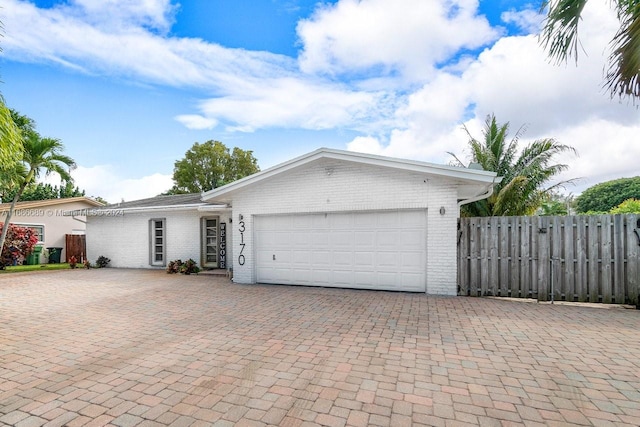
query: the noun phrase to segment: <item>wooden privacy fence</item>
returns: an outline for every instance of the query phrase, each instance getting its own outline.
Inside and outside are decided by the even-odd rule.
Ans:
[[[86,249],[86,235],[78,235],[66,234],[66,262],[69,262],[70,256],[75,256],[78,263],[82,263],[85,259]]]
[[[586,216],[460,218],[459,223],[458,248],[458,274],[459,294],[477,296],[499,296],[525,298],[535,298],[541,301],[557,300],[627,304],[639,305],[640,271],[640,215],[590,215]]]

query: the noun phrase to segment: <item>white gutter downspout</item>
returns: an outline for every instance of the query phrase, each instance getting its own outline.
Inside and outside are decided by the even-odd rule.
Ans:
[[[73,219],[82,223],[87,224],[87,221],[77,218],[74,214],[71,215],[72,219]]]
[[[492,183],[486,191],[482,193],[467,199],[463,199],[458,202],[459,209],[462,205],[474,202],[480,200],[485,199],[489,197],[493,194],[494,190],[495,182],[497,177],[495,177]]]

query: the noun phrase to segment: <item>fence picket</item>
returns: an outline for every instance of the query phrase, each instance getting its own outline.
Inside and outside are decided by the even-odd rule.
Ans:
[[[640,235],[640,215],[602,215],[596,216],[534,217],[460,218],[458,278],[461,294],[477,296],[491,295],[530,298],[547,301],[551,294],[551,279],[553,279],[553,298],[557,300],[565,299],[569,301],[640,304],[640,240],[635,231]]]

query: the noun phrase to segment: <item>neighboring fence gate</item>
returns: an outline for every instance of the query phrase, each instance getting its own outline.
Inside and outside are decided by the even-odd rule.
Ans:
[[[583,215],[585,216],[529,217],[502,217],[460,218],[459,223],[458,248],[458,282],[460,295],[535,298],[541,301],[552,299],[568,301],[639,304],[640,272],[640,215]]]
[[[66,234],[66,262],[69,262],[70,256],[75,256],[77,262],[80,263],[85,260],[86,252],[86,235],[78,235]]]

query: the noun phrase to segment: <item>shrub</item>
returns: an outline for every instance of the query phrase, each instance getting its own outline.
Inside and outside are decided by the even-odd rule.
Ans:
[[[197,265],[196,261],[190,259],[183,263],[179,258],[178,260],[170,261],[167,266],[166,271],[169,274],[175,274],[180,273],[188,275],[193,273],[197,273],[201,270]]]
[[[176,274],[180,272],[181,267],[183,264],[182,260],[177,259],[179,260],[170,261],[167,266],[166,271],[169,274]]]
[[[597,184],[587,189],[580,195],[576,199],[576,209],[578,213],[585,213],[590,211],[601,212],[608,212],[626,200],[631,198],[640,199],[640,176],[631,178],[622,178]]]
[[[27,256],[32,252],[38,241],[38,235],[36,231],[30,228],[18,226],[13,224],[9,224],[5,244],[0,255],[0,265],[7,265],[22,264]],[[4,225],[5,224],[0,223],[0,233]]]
[[[87,260],[89,259],[85,260],[83,264],[84,268],[88,269],[92,268],[92,266],[89,260]]]
[[[196,262],[192,259],[188,259],[180,268],[180,272],[184,274],[188,275],[192,273],[196,273],[197,274],[200,270]]]
[[[104,256],[100,256],[96,261],[96,267],[98,268],[102,268],[107,267],[111,260],[108,258]]]
[[[70,268],[75,269],[77,265],[77,260],[75,256],[71,256],[69,259],[69,264]]]

